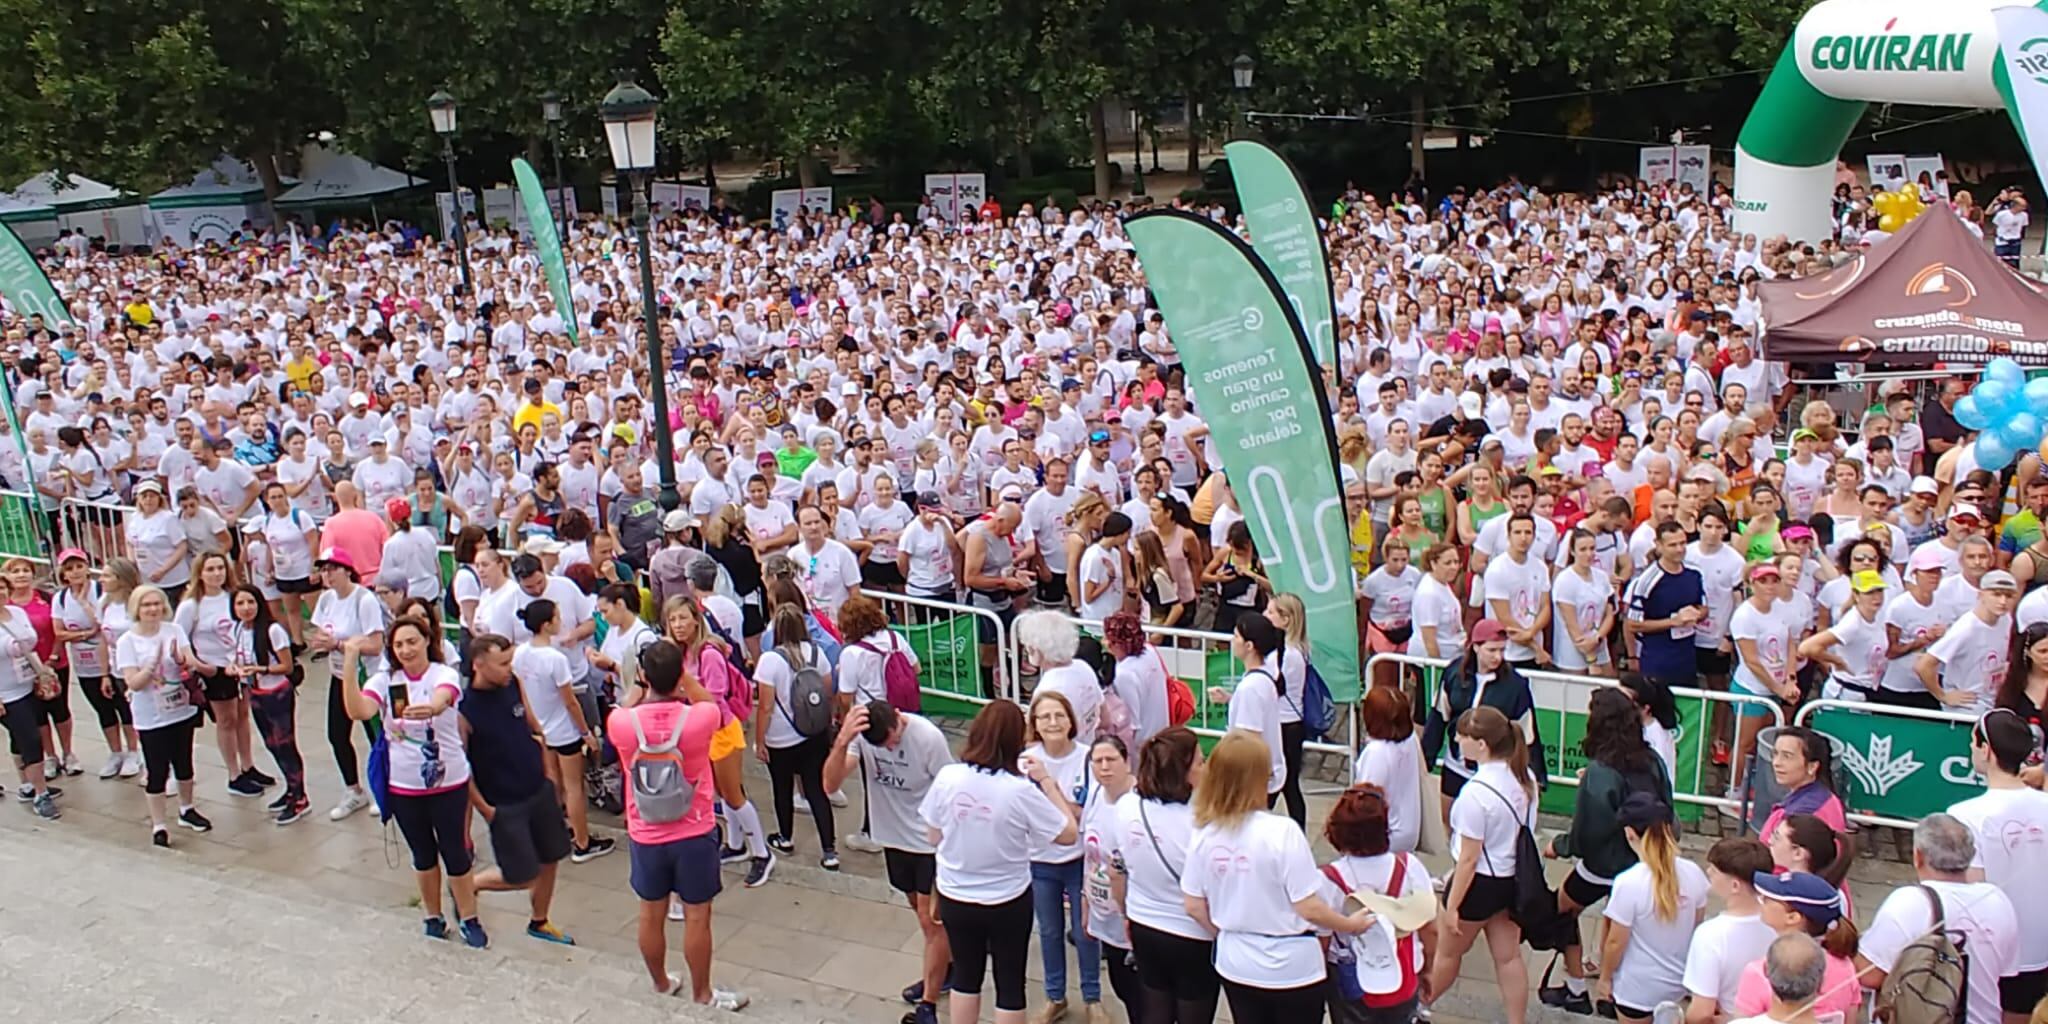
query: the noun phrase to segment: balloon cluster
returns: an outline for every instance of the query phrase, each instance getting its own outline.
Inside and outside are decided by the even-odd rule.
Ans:
[[[1871,200],[1872,207],[1879,215],[1879,229],[1885,232],[1895,233],[1928,209],[1925,197],[1917,183],[1907,182],[1897,191],[1878,192]]]
[[[1996,471],[2005,468],[2019,453],[2043,447],[2043,425],[2048,422],[2048,377],[2028,381],[2022,367],[2009,357],[1991,360],[1973,391],[1958,400],[1952,412],[1959,425],[1978,432],[1973,456],[1978,466]]]

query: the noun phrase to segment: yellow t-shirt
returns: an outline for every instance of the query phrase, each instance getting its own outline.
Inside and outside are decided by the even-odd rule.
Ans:
[[[310,386],[310,380],[320,372],[321,367],[317,359],[307,357],[300,360],[288,362],[285,368],[288,378],[294,389],[305,390]]]
[[[552,413],[560,420],[563,416],[562,410],[552,403],[543,401],[537,405],[531,402],[524,402],[515,413],[513,420],[514,433],[531,423],[538,431],[541,427],[543,417],[548,413]]]
[[[1372,556],[1374,545],[1373,525],[1369,509],[1357,518],[1350,529],[1351,560],[1355,571],[1361,579],[1370,574],[1372,570]]]
[[[124,312],[130,321],[138,325],[147,326],[153,323],[154,316],[152,308],[146,303],[138,302],[129,304],[124,308]]]

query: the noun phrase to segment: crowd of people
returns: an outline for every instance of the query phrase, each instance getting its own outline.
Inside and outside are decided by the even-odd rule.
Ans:
[[[478,893],[526,891],[534,939],[573,942],[549,917],[557,869],[614,852],[602,816],[621,813],[652,987],[732,1010],[747,997],[711,984],[711,908],[725,864],[756,887],[797,850],[797,796],[813,820],[818,866],[838,871],[841,847],[880,858],[925,936],[907,1022],[975,1021],[992,970],[996,1021],[1021,1024],[1029,938],[1039,939],[1045,998],[1037,1020],[1109,1020],[1110,997],[1144,1024],[1273,1021],[1411,1021],[1454,987],[1460,961],[1484,938],[1507,1020],[1520,1024],[1533,994],[1520,948],[1556,950],[1565,976],[1540,1001],[1639,1023],[1672,1002],[1695,1024],[1739,1018],[1793,1023],[1922,990],[1928,931],[1966,939],[1970,1022],[2028,1013],[2048,990],[2048,929],[2015,919],[2016,883],[2048,864],[2040,708],[2048,702],[2048,474],[1981,468],[1951,410],[1964,385],[1887,386],[1846,423],[1826,400],[1795,403],[1795,369],[1759,358],[1757,282],[1824,270],[1851,247],[1764,242],[1730,231],[1726,196],[1644,184],[1580,196],[1526,187],[1345,196],[1327,227],[1339,363],[1324,368],[1351,533],[1362,652],[1401,652],[1444,667],[1361,679],[1354,783],[1317,824],[1302,790],[1312,658],[1301,599],[1273,588],[1113,206],[980,208],[969,223],[807,213],[770,230],[715,207],[663,215],[653,229],[658,338],[645,338],[634,249],[619,222],[583,217],[564,243],[573,283],[559,307],[532,250],[505,230],[473,231],[467,292],[452,249],[400,226],[333,225],[303,245],[252,226],[231,245],[113,256],[71,235],[43,257],[72,321],[5,313],[4,345],[16,411],[0,462],[49,553],[8,562],[0,695],[24,804],[46,820],[62,815],[60,783],[81,775],[70,692],[82,692],[106,738],[100,780],[141,779],[155,846],[214,826],[195,804],[194,741],[210,720],[233,797],[266,798],[279,827],[304,820],[327,789],[335,822],[376,806],[409,845],[428,936],[485,945]],[[1769,722],[1817,698],[1967,712],[1986,793],[1921,823],[1913,839],[1922,886],[1899,888],[1858,935],[1842,880],[1856,848],[1827,736]],[[979,648],[983,707],[958,751],[917,708],[918,652],[891,625],[955,607],[1004,624],[1024,656],[1012,679],[989,630]],[[1700,725],[1723,796],[1772,793],[1769,821],[1692,863],[1677,850],[1675,687],[1736,694]],[[1612,679],[1591,693],[1572,825],[1538,845],[1531,826],[1561,738],[1541,735],[1530,671]],[[1200,696],[1227,709],[1225,734],[1205,753],[1158,625],[1223,635],[1244,675]],[[324,663],[332,780],[299,753],[296,702],[311,663]],[[666,920],[682,920],[687,978],[666,966]],[[747,756],[767,766],[768,812],[747,795]],[[1547,858],[1572,865],[1555,891],[1529,876]],[[672,409],[656,418],[649,372],[663,373]],[[1434,878],[1416,851],[1453,857]],[[1580,915],[1601,906],[1591,952]],[[468,837],[484,821],[492,867]]]

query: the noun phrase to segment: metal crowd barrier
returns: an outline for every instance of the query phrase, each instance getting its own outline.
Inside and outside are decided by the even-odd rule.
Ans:
[[[1020,703],[1021,691],[1010,628],[996,612],[961,604],[865,588],[860,593],[879,602],[897,633],[912,644],[923,664],[920,673],[921,691],[926,697],[957,701],[978,707],[992,702],[983,690],[980,675],[980,653],[985,645],[994,649],[998,696]]]
[[[1984,786],[1970,759],[1970,732],[1977,718],[1955,712],[1838,700],[1815,700],[1798,709],[1793,724],[1810,727],[1830,738],[1849,782],[1840,794],[1849,820],[1858,824],[1910,829],[1917,825],[1919,816],[1944,811],[1958,801],[1983,793]],[[1870,813],[1872,805],[1881,805],[1895,814]]]

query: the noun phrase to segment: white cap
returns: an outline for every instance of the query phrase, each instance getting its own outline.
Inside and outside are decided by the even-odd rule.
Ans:
[[[1459,406],[1465,418],[1470,419],[1480,418],[1483,410],[1481,397],[1477,394],[1472,392],[1465,392],[1459,396]]]
[[[363,393],[359,391],[351,394],[348,399],[349,406],[353,408],[366,408],[369,404],[369,398]]]
[[[1910,484],[1909,493],[1939,494],[1939,485],[1933,478],[1922,475],[1914,478]]]

